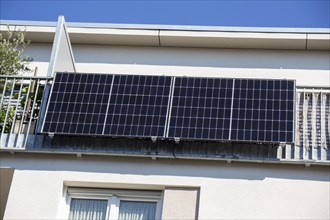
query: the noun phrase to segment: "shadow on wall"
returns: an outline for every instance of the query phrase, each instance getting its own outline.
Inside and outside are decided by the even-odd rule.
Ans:
[[[73,49],[75,57],[76,63],[117,64],[157,65],[172,66],[205,67],[240,68],[282,69],[330,70],[330,54],[326,51],[316,51],[260,50],[217,49],[190,48],[150,47],[136,47],[114,46],[90,45],[73,45]]]
[[[1,159],[3,164],[7,166],[15,166],[16,171],[17,170],[63,171],[82,172],[128,175],[157,176],[200,177],[206,178],[225,179],[262,180],[266,178],[273,178],[316,181],[323,181],[330,182],[330,177],[329,166],[317,166],[305,167],[302,165],[264,164],[236,162],[231,164],[227,164],[223,161],[188,160],[178,159],[162,159],[152,160],[148,158],[119,157],[101,156],[84,156],[78,159],[76,155],[52,155],[50,156],[45,154],[35,155],[22,154],[18,155],[3,154]]]
[[[9,193],[13,177],[14,173],[14,169],[10,168],[1,168],[0,166],[0,219],[3,219]]]
[[[44,62],[48,63],[50,61],[52,46],[51,44],[43,43],[31,43],[25,50],[23,53],[23,56],[28,56],[32,58],[34,62]]]

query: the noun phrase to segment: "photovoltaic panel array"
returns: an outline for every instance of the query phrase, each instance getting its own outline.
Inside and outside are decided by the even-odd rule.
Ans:
[[[235,79],[232,117],[231,128],[231,140],[248,141],[281,142],[294,142],[294,108],[295,88],[294,81],[284,80],[257,80]]]
[[[247,141],[248,142],[283,142],[294,143],[294,98],[295,88],[294,81],[290,80],[262,80],[252,79],[198,78],[176,77],[171,112],[168,134],[168,138],[193,139],[216,140]]]
[[[171,77],[160,76],[118,75],[96,74],[62,73],[57,73],[55,78],[53,87],[49,102],[45,120],[42,132],[48,133],[65,134],[103,135],[116,136],[164,137],[171,81]]]
[[[294,128],[295,82],[291,80],[232,79],[224,78],[181,77],[159,76],[121,75],[68,73],[56,73],[41,133],[67,134],[72,135],[96,135],[138,137],[155,137],[172,139],[199,140],[240,141],[251,142],[281,142],[294,143]]]
[[[57,73],[54,80],[43,127],[43,132],[61,134],[84,134],[101,135],[103,130],[104,122],[107,112],[107,107],[110,96],[110,92],[113,76],[104,74],[83,74]]]
[[[174,138],[193,139],[224,140],[229,140],[230,123],[232,99],[233,79],[208,78],[184,77],[176,77],[172,104],[170,121],[168,133],[168,137]]]
[[[107,116],[104,135],[127,136],[134,136],[149,137],[153,136],[158,137],[163,137],[165,132],[167,109],[168,111],[169,98],[171,81],[171,77],[159,76],[120,75],[115,76]]]

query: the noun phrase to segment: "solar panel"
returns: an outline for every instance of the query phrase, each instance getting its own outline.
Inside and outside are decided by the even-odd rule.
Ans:
[[[110,92],[113,75],[101,74],[57,73],[53,83],[53,86],[48,105],[42,132],[61,134],[85,134],[98,135],[102,134],[105,119],[107,112],[107,106],[110,96]]]
[[[247,79],[199,78],[175,77],[175,84],[167,138],[191,139],[223,140],[257,142],[281,142],[294,143],[294,98],[295,88],[294,81],[290,80],[267,80]]]
[[[104,134],[118,136],[134,136],[149,137],[153,136],[158,137],[164,137],[169,100],[171,81],[171,77],[159,76],[124,75],[115,76],[111,96],[106,122]]]
[[[294,120],[295,82],[291,80],[230,79],[226,78],[177,77],[163,76],[93,74],[69,73],[57,73],[55,77],[41,133],[67,134],[74,135],[96,135],[138,137],[155,137],[175,139],[235,141],[256,142],[281,142],[294,143]]]
[[[171,77],[157,76],[121,75],[95,74],[63,73],[57,73],[55,79],[49,102],[44,124],[42,132],[46,133],[67,134],[101,135],[118,136],[164,137],[171,82]]]
[[[176,77],[175,82],[169,127],[168,133],[168,137],[172,138],[195,139],[222,140],[229,140],[230,122],[232,99],[233,79],[208,78],[186,77]]]
[[[235,79],[232,117],[231,130],[231,140],[248,141],[277,142],[285,142],[292,143],[294,136],[294,91],[295,93],[294,81],[284,80],[257,80]]]

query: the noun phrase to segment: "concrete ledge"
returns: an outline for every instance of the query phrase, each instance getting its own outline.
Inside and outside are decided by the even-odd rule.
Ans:
[[[223,48],[227,48],[260,49],[285,49],[304,50],[306,47],[306,34],[294,34],[272,33],[243,33],[221,32],[204,32],[182,31],[160,31],[160,36],[161,46],[194,47]]]
[[[30,26],[9,26],[9,27],[11,31],[17,30],[26,31],[26,39],[31,40],[31,42],[46,43],[52,43],[54,38],[55,34],[56,27],[48,27]],[[8,29],[7,26],[8,25],[2,24],[0,26],[0,33],[3,34],[4,37],[6,37],[6,33]]]
[[[99,44],[116,45],[139,46],[159,46],[158,32],[160,31],[155,30],[132,30],[110,29],[102,29],[80,28],[67,28],[70,36],[70,40],[74,43],[83,44]]]
[[[224,48],[247,49],[268,49],[291,50],[330,50],[330,34],[326,33],[294,32],[290,33],[272,32],[265,33],[261,32],[235,31],[236,32],[224,31],[186,30],[174,30],[160,29],[124,28],[79,27],[68,26],[68,31],[72,44],[88,44],[111,45],[136,46],[155,46],[178,47]],[[33,26],[11,25],[11,29],[17,28],[26,29],[26,37],[33,42],[52,43],[55,31],[55,27],[51,26]],[[1,34],[7,32],[7,25],[3,24],[0,27]]]
[[[307,34],[307,50],[330,50],[330,34]]]

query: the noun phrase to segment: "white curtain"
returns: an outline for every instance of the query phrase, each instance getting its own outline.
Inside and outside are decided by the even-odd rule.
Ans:
[[[107,200],[102,200],[82,199],[73,199],[72,198],[70,207],[69,220],[104,220],[106,216],[107,204]]]
[[[157,203],[155,202],[144,202],[126,201],[122,201],[120,202],[119,213],[119,220],[155,220],[156,208]]]

